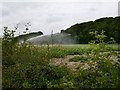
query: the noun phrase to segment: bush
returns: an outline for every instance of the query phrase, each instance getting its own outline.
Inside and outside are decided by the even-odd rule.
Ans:
[[[6,27],[5,30],[3,41],[3,49],[2,47],[3,53],[3,69],[3,78],[2,82],[3,88],[42,88],[55,87],[59,87],[59,84],[58,86],[54,86],[61,83],[60,81],[63,77],[67,76],[69,72],[68,71],[65,67],[63,68],[62,66],[62,68],[55,66],[50,66],[49,63],[49,59],[55,56],[50,56],[53,54],[55,54],[58,58],[59,56],[61,57],[63,55],[58,55],[62,52],[58,52],[56,55],[53,51],[54,47],[45,47],[47,46],[36,47],[29,42],[25,41],[24,43],[18,43],[14,41],[14,35],[12,31],[9,30],[8,31]],[[53,50],[52,51],[52,54],[50,54],[50,50],[49,49]],[[55,52],[59,51],[59,48],[56,48],[57,51]],[[51,84],[51,85],[49,84],[50,82]],[[8,33],[9,32],[11,33]]]
[[[50,45],[45,46],[41,46],[37,47],[26,41],[23,43],[17,43],[14,38],[14,31],[10,31],[6,26],[3,40],[3,49],[2,47],[3,53],[2,52],[3,57],[2,68],[3,79],[2,77],[3,88],[120,88],[120,70],[119,72],[120,67],[119,64],[113,64],[111,60],[110,59],[110,55],[116,55],[117,53],[110,52],[110,54],[102,55],[98,54],[99,51],[103,51],[105,50],[100,50],[100,45],[98,44],[93,44],[97,47],[85,49],[77,48],[69,48],[58,46],[48,46]],[[61,67],[55,66],[50,66],[48,61],[52,58],[59,58],[64,57],[67,55],[84,54],[88,54],[91,52],[95,54],[91,57],[90,55],[86,55],[89,57],[82,57],[84,56],[79,57],[75,57],[69,60],[72,61],[76,61],[74,62],[80,61],[84,62],[87,61],[92,60],[93,62],[99,60],[99,62],[97,62],[97,66],[94,68],[91,66],[95,63],[91,63],[87,62],[87,64],[91,67],[85,70],[80,68],[81,67],[80,65],[77,72],[76,72],[68,70],[65,66]],[[98,52],[97,53],[97,54],[94,53]]]

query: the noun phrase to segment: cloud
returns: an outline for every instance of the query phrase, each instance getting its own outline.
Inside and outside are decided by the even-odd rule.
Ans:
[[[2,12],[2,17],[7,16],[11,15],[10,14],[10,11],[7,9],[3,9]]]
[[[47,24],[51,24],[59,22],[61,22],[63,19],[59,17],[55,17],[53,18],[48,18],[46,21]]]
[[[118,2],[120,0],[3,0],[3,2]]]
[[[118,3],[118,14],[120,17],[120,0]]]
[[[2,9],[3,13],[2,14],[2,20],[3,26],[7,26],[13,29],[16,24],[20,23],[19,25],[19,29],[17,33],[17,35],[20,31],[22,33],[24,30],[24,26],[27,22],[31,22],[31,26],[32,25],[30,28],[32,32],[35,32],[40,30],[43,31],[44,34],[50,34],[52,29],[53,31],[54,29],[54,33],[58,32],[62,29],[65,29],[76,23],[78,23],[85,22],[90,20],[94,20],[98,18],[110,16],[117,16],[117,3],[115,2],[77,2],[5,2],[4,4],[3,2]],[[1,26],[0,28],[2,28]]]
[[[88,10],[92,11],[96,11],[96,9],[95,8],[91,8]]]

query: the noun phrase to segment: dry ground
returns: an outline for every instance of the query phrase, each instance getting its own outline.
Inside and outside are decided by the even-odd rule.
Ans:
[[[68,55],[64,58],[54,58],[50,59],[50,65],[61,66],[66,65],[67,67],[68,68],[73,71],[77,71],[79,69],[89,69],[90,68],[90,64],[93,68],[95,68],[97,64],[98,64],[100,60],[91,61],[93,60],[85,62],[77,61],[79,62],[70,61],[68,60],[77,56],[82,56],[86,57],[90,56],[91,57],[95,55],[89,54],[90,55],[85,54],[81,55]],[[120,62],[118,61],[120,58],[120,54],[116,54],[118,55],[112,55],[110,56],[110,60],[112,60],[114,65],[115,64],[117,64],[115,63],[120,64]],[[110,53],[111,52],[103,52],[98,54],[102,54],[102,55]],[[120,52],[120,51],[113,51],[116,52]]]

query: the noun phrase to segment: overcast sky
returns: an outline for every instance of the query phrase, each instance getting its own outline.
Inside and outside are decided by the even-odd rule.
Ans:
[[[50,34],[53,29],[54,34],[55,33],[60,32],[61,29],[65,29],[69,27],[74,24],[83,22],[92,21],[99,18],[106,17],[114,17],[118,16],[118,1],[120,0],[102,0],[98,2],[99,1],[89,0],[68,0],[65,2],[62,0],[61,1],[61,2],[57,0],[52,0],[52,2],[48,1],[48,0],[44,2],[33,2],[36,0],[31,0],[31,2],[18,2],[18,0],[13,0],[17,2],[9,2],[6,0],[5,1],[0,3],[0,18],[3,20],[0,20],[0,23],[2,23],[2,25],[0,25],[0,29],[2,30],[3,26],[7,26],[11,29],[19,23],[19,28],[16,34],[18,35],[20,33],[21,35],[24,30],[24,25],[28,22],[32,23],[30,28],[31,32],[34,32],[41,31],[45,34]],[[0,36],[3,32],[4,31],[0,31]]]

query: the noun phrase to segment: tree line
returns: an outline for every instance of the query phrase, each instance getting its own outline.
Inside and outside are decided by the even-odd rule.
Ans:
[[[90,41],[95,39],[94,36],[89,34],[89,32],[93,32],[98,31],[99,34],[103,29],[105,31],[105,35],[107,36],[105,40],[106,42],[110,41],[111,36],[113,38],[115,38],[113,39],[117,42],[115,43],[120,43],[119,35],[120,31],[120,27],[119,29],[120,23],[120,17],[104,17],[106,18],[101,18],[94,21],[85,22],[78,24],[80,23],[78,23],[74,25],[69,28],[68,28],[65,30],[61,30],[61,33],[67,33],[71,34],[72,38],[75,40],[77,40],[77,42],[75,43],[80,44],[86,44]]]

